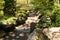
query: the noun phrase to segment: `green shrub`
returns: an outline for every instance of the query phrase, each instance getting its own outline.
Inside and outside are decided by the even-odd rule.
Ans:
[[[59,27],[60,25],[60,10],[56,10],[51,17],[52,22],[52,26],[57,27]]]
[[[42,18],[41,16],[40,20],[38,24],[39,24],[39,27],[46,27],[46,26],[50,27],[59,27],[60,25],[60,17],[59,19],[60,15],[60,10],[58,6],[58,2],[57,4],[58,0],[41,0],[43,1],[39,0],[35,0],[34,2],[33,0],[33,5],[34,5],[36,10],[35,11],[37,10],[40,11],[41,15],[42,13]],[[45,22],[49,20],[47,20],[47,15],[50,19],[49,18],[50,22],[50,23]],[[44,12],[44,16],[43,14]],[[44,25],[45,25],[45,26],[44,26]]]

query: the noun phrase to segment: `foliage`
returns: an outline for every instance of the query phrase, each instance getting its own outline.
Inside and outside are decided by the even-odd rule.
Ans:
[[[41,28],[46,27],[44,28],[49,27],[51,26],[51,19],[49,15],[44,14],[40,19],[41,20],[37,23],[39,24],[38,27]]]
[[[34,0],[32,3],[35,6],[35,11],[40,11],[40,12],[42,16],[40,17],[40,20],[38,24],[39,24],[39,27],[44,27],[45,24],[45,28],[47,25],[48,27],[59,27],[60,26],[60,18],[59,18],[60,17],[60,14],[59,15],[60,11],[59,11],[58,5],[57,5],[58,4],[58,0],[42,0],[42,1],[41,0]],[[49,16],[50,19],[49,20],[50,20],[50,26],[49,23],[47,23],[46,21],[49,21],[47,20],[47,16]],[[43,14],[44,14],[44,15]],[[48,25],[49,25],[49,26]]]
[[[3,8],[4,8],[4,2],[5,4],[4,0],[0,0],[0,9]]]
[[[60,10],[56,10],[51,17],[52,22],[52,26],[57,27],[59,27],[60,25]]]
[[[28,16],[27,15],[27,14],[25,9],[20,9],[20,7],[16,7],[16,6],[15,2],[16,4],[15,0],[9,0],[11,1],[7,0],[3,0],[5,1],[4,5],[4,9],[0,12],[0,18],[1,18],[0,22],[7,22],[5,23],[9,22],[7,23],[12,22],[13,23],[17,21],[12,19],[14,19],[14,16],[17,17],[17,18],[22,16],[22,14],[24,18]],[[3,1],[2,0],[2,2],[3,2]],[[0,4],[0,6],[1,6],[1,5]],[[25,20],[26,19],[24,19],[24,20]]]
[[[27,11],[26,9],[20,9],[20,5],[19,7],[16,7],[16,6],[15,2],[16,4],[15,0],[4,0],[4,4],[1,3],[0,7],[1,6],[3,5],[3,9],[1,10],[0,11],[0,30],[1,30],[5,32],[10,32],[10,31],[15,29],[15,25],[16,26],[24,24],[27,19],[28,16]],[[14,20],[14,18],[15,18],[15,19]]]
[[[60,17],[60,10],[59,7],[60,5],[58,5],[57,0],[32,0],[31,4],[26,4],[24,5],[24,3],[21,2],[21,3],[18,1],[20,4],[17,3],[17,5],[16,5],[16,1],[15,0],[0,0],[0,22],[6,22],[6,23],[16,23],[18,25],[24,24],[27,19],[28,16],[28,12],[27,11],[30,11],[34,9],[34,13],[35,11],[39,11],[40,13],[42,15],[40,16],[40,21],[38,22],[39,25],[38,26],[39,28],[42,28],[42,27],[59,27],[60,26],[60,18],[59,17]],[[13,20],[15,16],[17,19],[16,20]],[[33,27],[32,30],[35,28]],[[33,4],[31,5],[31,4]],[[27,1],[27,0],[26,1]],[[28,3],[28,2],[27,2]],[[22,5],[23,4],[23,5]],[[32,7],[31,7],[32,6]],[[1,25],[1,24],[0,24]]]
[[[35,8],[39,8],[41,12],[45,12],[43,11],[47,10],[51,11],[50,10],[52,11],[54,9],[52,9],[54,2],[49,0],[41,0],[43,1],[39,0],[34,0],[33,5],[34,3]]]

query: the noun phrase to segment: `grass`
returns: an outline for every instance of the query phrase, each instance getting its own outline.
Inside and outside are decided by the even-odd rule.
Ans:
[[[15,20],[13,20],[13,16],[4,16],[4,15],[3,11],[0,11],[0,22],[15,22]]]
[[[6,22],[10,23],[10,22],[14,23],[16,21],[12,19],[14,18],[13,17],[9,17],[11,18],[1,20],[1,22],[5,22],[8,23]]]

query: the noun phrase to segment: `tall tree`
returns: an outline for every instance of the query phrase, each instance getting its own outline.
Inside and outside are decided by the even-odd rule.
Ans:
[[[15,6],[15,0],[3,0],[5,1],[4,10],[3,8],[4,12],[4,15],[15,15],[15,9],[16,11]]]

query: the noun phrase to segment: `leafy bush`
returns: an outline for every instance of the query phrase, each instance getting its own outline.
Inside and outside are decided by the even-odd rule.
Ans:
[[[51,17],[52,22],[52,26],[57,27],[59,27],[60,25],[60,10],[56,10]]]
[[[4,5],[4,9],[1,11],[0,12],[0,18],[2,18],[0,21],[1,22],[0,25],[1,30],[5,31],[6,32],[11,31],[9,30],[14,30],[15,26],[19,24],[19,25],[24,24],[27,18],[26,10],[24,9],[21,10],[20,8],[21,7],[17,8],[16,9],[15,0],[3,0],[5,1]],[[15,17],[18,19],[14,20],[14,18]],[[1,6],[1,5],[0,4],[0,6]],[[15,23],[15,24],[14,25],[14,23]]]
[[[41,28],[47,28],[51,26],[51,19],[49,15],[46,15],[45,13],[41,15],[43,16],[40,17],[40,21],[37,23],[39,24],[38,27]]]
[[[46,26],[50,27],[59,27],[60,25],[60,17],[59,19],[60,15],[60,8],[59,10],[58,5],[55,4],[58,4],[56,0],[41,0],[43,1],[39,0],[34,0],[33,2],[34,8],[35,6],[35,11],[38,11],[36,10],[40,11],[40,13],[42,16],[41,15],[40,20],[38,24],[39,24],[39,27],[44,27],[44,24],[46,28]],[[45,22],[48,21],[47,18],[48,17],[50,21],[50,23]],[[45,15],[43,15],[43,14],[44,14]],[[48,25],[49,25],[50,26],[48,26]]]

